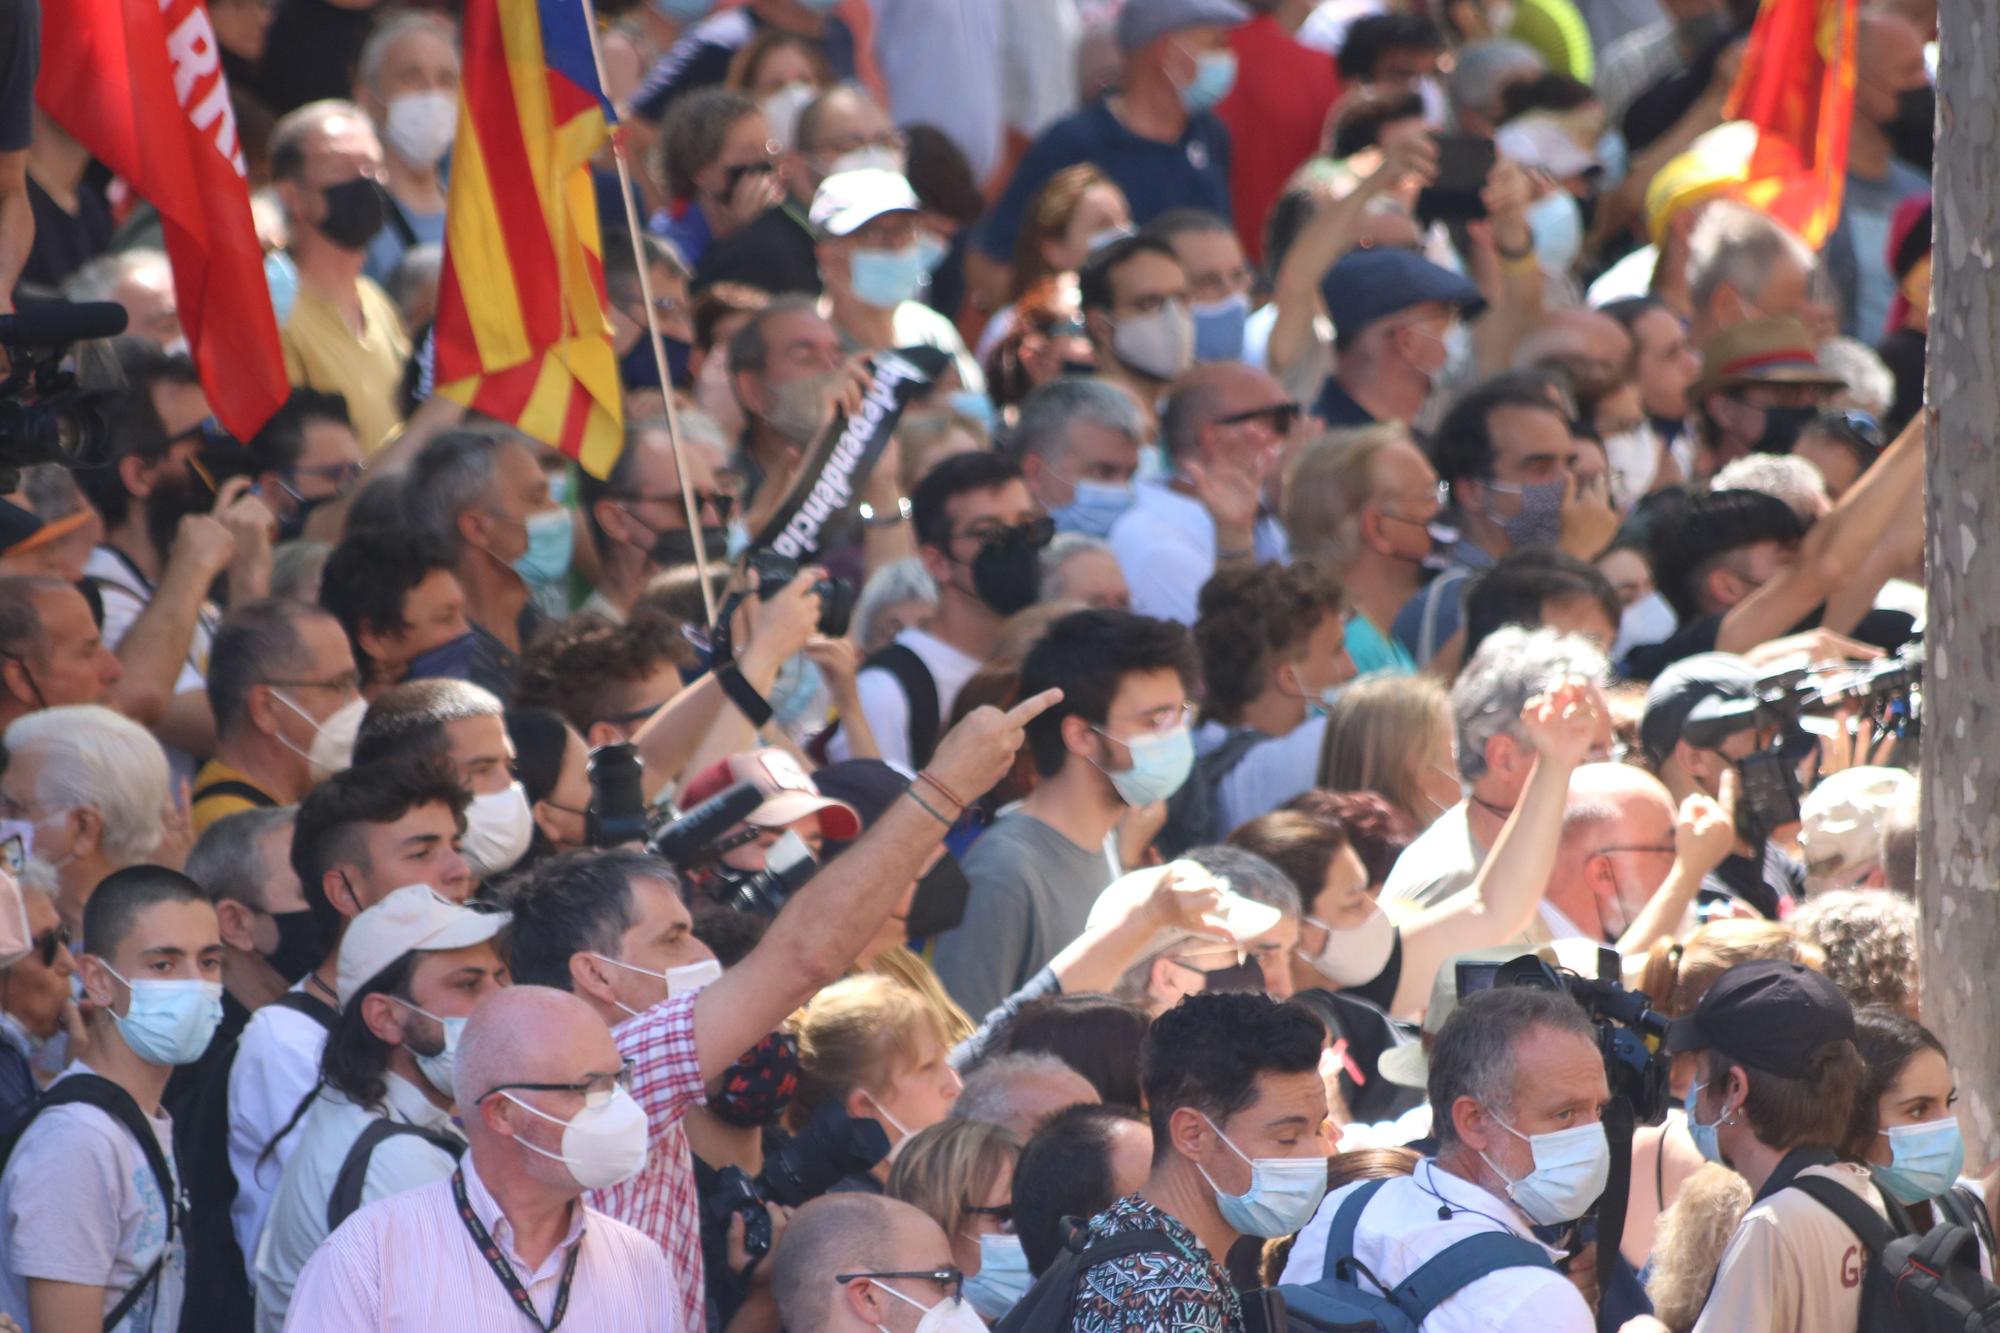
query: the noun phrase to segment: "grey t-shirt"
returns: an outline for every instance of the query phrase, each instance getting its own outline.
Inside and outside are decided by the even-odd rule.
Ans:
[[[1000,817],[972,846],[962,864],[971,887],[962,924],[937,939],[932,965],[953,999],[970,1014],[985,1014],[1030,980],[1083,931],[1092,904],[1112,879],[1111,865],[1103,849],[1082,848],[1037,818],[1017,811]]]

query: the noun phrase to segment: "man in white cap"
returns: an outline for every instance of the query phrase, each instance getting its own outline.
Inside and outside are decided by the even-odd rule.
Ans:
[[[922,303],[931,268],[943,257],[935,241],[919,228],[920,203],[908,180],[898,172],[872,167],[835,173],[823,180],[811,204],[810,219],[822,235],[816,251],[825,292],[821,308],[848,347],[868,354],[917,344],[935,347],[953,356],[963,389],[984,392],[984,376],[949,319]]]
[[[321,1087],[310,1104],[263,1227],[253,1265],[259,1331],[275,1333],[283,1327],[299,1272],[330,1232],[362,1205],[448,1176],[464,1150],[464,1137],[453,1121],[453,1068],[458,1035],[481,997],[507,983],[507,971],[493,941],[510,917],[461,907],[423,884],[397,890],[355,917],[341,943],[337,984],[341,1013],[327,1039]]]

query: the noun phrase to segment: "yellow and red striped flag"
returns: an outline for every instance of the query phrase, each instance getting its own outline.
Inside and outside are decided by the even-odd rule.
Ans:
[[[1817,251],[1840,218],[1856,81],[1857,0],[1764,0],[1743,57],[1740,73],[1725,110],[1725,118],[1754,126],[1755,138],[1744,166],[1743,183],[1732,193],[1794,231]]]
[[[589,161],[608,138],[616,115],[601,90],[584,0],[469,0],[465,7],[463,74],[447,211],[445,251],[435,328],[435,378],[439,393],[560,449],[600,478],[610,469],[622,444],[620,379],[606,309],[601,235]]]

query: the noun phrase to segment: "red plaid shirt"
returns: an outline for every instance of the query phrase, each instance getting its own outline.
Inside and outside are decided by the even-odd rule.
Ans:
[[[647,1113],[651,1133],[647,1165],[634,1177],[616,1186],[587,1194],[585,1204],[642,1232],[662,1246],[673,1276],[683,1329],[703,1329],[705,1296],[698,1203],[690,1147],[681,1121],[688,1107],[706,1102],[693,1028],[696,992],[671,998],[616,1026],[611,1033],[622,1056],[632,1063],[632,1093]]]

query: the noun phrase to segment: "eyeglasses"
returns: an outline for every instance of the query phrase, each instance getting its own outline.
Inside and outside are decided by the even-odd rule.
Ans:
[[[1229,425],[1244,424],[1268,418],[1274,433],[1284,437],[1291,434],[1304,410],[1295,402],[1286,402],[1249,409],[1222,417],[1217,420],[1216,425]]]
[[[955,1266],[946,1266],[931,1270],[860,1272],[836,1274],[833,1281],[844,1286],[851,1282],[864,1280],[880,1282],[889,1279],[918,1280],[932,1282],[944,1289],[947,1299],[954,1302],[960,1299],[965,1278],[963,1272]]]
[[[1603,855],[1624,852],[1638,852],[1668,855],[1677,855],[1677,849],[1674,845],[1670,844],[1630,844],[1610,845],[1595,849],[1592,855]]]
[[[70,946],[72,935],[66,926],[58,925],[33,936],[30,942],[33,953],[38,956],[44,967],[53,967],[59,950]]]
[[[982,544],[1002,542],[1017,533],[1024,536],[1031,546],[1038,548],[1048,545],[1055,535],[1055,522],[1047,516],[1039,516],[1015,525],[1006,525],[996,522],[980,524],[955,534],[952,541],[976,541]]]
[[[360,687],[360,677],[358,671],[348,671],[327,679],[311,680],[267,678],[259,682],[267,686],[283,688],[316,688],[342,693],[357,692]]]
[[[1881,424],[1871,413],[1855,410],[1830,410],[1820,413],[1811,424],[1821,431],[1841,437],[1862,445],[1872,452],[1879,453],[1884,447]]]
[[[543,1083],[519,1082],[497,1085],[481,1095],[480,1102],[500,1093],[512,1091],[561,1092],[582,1094],[586,1107],[595,1108],[608,1102],[618,1089],[630,1090],[633,1064],[627,1060],[616,1073],[589,1075],[582,1081],[571,1083]]]
[[[996,1205],[976,1205],[969,1202],[962,1202],[961,1211],[967,1214],[992,1217],[1003,1227],[1012,1227],[1012,1208],[1011,1203]]]
[[[357,461],[335,464],[294,468],[287,474],[295,481],[305,478],[314,478],[333,483],[336,495],[345,495],[356,485],[365,473],[366,465],[362,462]],[[290,485],[285,486],[294,499],[302,499]]]
[[[720,491],[695,491],[693,496],[697,512],[704,507],[713,508],[719,518],[726,524],[736,504],[736,495]],[[637,503],[655,503],[672,506],[677,512],[685,506],[682,494],[653,494],[622,492],[613,494],[609,498],[624,504]]]

